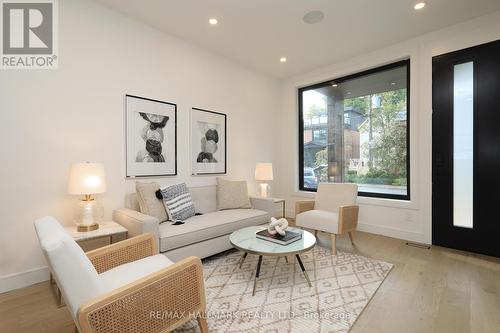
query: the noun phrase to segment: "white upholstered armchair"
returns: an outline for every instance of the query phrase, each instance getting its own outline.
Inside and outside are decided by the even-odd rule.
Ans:
[[[301,201],[296,202],[296,225],[300,227],[316,230],[315,234],[319,231],[327,232],[331,234],[332,248],[332,254],[336,256],[336,235],[348,233],[352,243],[353,241],[352,232],[357,228],[359,207],[357,205],[357,185],[344,183],[319,183],[315,200]]]
[[[35,228],[43,252],[47,260],[50,270],[60,289],[78,330],[83,333],[98,332],[106,333],[118,332],[122,333],[131,332],[136,333],[169,332],[196,316],[202,333],[208,332],[204,314],[206,303],[205,298],[202,267],[200,259],[196,257],[189,257],[174,264],[163,254],[158,254],[157,241],[152,234],[145,234],[85,253],[54,218],[46,217],[35,221]]]

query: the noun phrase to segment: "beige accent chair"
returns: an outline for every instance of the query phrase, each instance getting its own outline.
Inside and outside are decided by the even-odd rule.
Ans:
[[[207,324],[204,318],[206,303],[204,289],[202,265],[198,257],[189,257],[174,264],[164,255],[158,254],[157,239],[151,234],[145,234],[85,253],[54,218],[46,217],[35,221],[35,229],[43,252],[46,258],[51,272],[58,285],[79,332],[85,333],[96,332],[147,333],[172,331],[196,316],[202,333],[208,332]]]
[[[336,244],[336,236],[348,233],[352,244],[353,240],[352,232],[357,228],[359,208],[357,204],[357,185],[344,183],[319,183],[315,200],[301,201],[296,201],[296,225],[300,227],[315,230],[315,235],[317,235],[317,231],[322,231],[331,234],[332,250],[333,255],[337,255]]]

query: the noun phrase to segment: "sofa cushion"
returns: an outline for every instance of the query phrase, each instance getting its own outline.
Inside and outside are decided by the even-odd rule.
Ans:
[[[298,226],[330,233],[338,234],[338,213],[334,212],[327,211],[321,210],[311,210],[296,215],[296,225]]]
[[[121,287],[135,281],[148,275],[156,272],[173,264],[174,263],[165,256],[166,255],[159,254],[148,257],[135,261],[115,267],[105,272],[101,273],[98,277],[106,291],[110,291]]]
[[[192,199],[194,203],[196,213],[203,213],[203,214],[216,211],[217,210],[216,197],[217,192],[216,191],[217,187],[214,185],[210,185],[212,186],[190,187],[189,189]]]
[[[160,250],[163,252],[205,240],[224,235],[229,234],[236,230],[244,227],[263,224],[269,222],[269,214],[265,211],[250,209],[234,209],[214,212],[192,217],[186,220],[184,225],[173,225],[169,223],[160,224]]]
[[[189,190],[197,213],[205,213],[212,212],[217,210],[216,201],[216,192],[217,186],[213,185],[208,186],[190,187]],[[125,199],[125,207],[139,212],[141,211],[139,206],[137,194],[135,192],[126,194]],[[164,209],[163,201],[159,200],[161,204],[163,209]]]
[[[229,181],[221,178],[217,178],[217,209],[220,210],[230,209],[247,208],[252,208],[248,193],[247,182],[245,181]]]
[[[162,200],[158,199],[155,194],[160,188],[158,184],[154,182],[150,183],[146,183],[136,182],[136,186],[137,200],[138,200],[141,213],[151,216],[156,217],[160,223],[167,221],[169,219],[165,208]]]

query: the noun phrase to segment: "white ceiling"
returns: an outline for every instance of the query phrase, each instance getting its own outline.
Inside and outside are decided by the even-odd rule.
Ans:
[[[185,39],[246,66],[275,77],[284,78],[339,61],[457,23],[495,11],[500,10],[500,0],[427,0],[427,7],[421,11],[414,11],[413,6],[418,0],[176,0],[96,0],[101,3],[169,34]],[[321,10],[326,14],[323,21],[314,25],[305,24],[301,18],[310,10]],[[218,26],[209,26],[208,19],[212,17],[218,18]],[[283,64],[278,61],[281,56],[287,57],[288,61]]]

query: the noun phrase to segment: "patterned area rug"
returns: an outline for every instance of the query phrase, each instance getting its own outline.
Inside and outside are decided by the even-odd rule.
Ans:
[[[337,256],[332,256],[330,250],[317,245],[312,251],[302,254],[301,258],[305,266],[313,286],[309,287],[299,266],[294,257],[290,256],[288,264],[284,258],[270,257],[263,257],[261,273],[257,283],[255,296],[252,296],[253,282],[258,256],[248,254],[240,270],[238,266],[241,256],[240,252],[232,251],[204,260],[204,268],[207,303],[207,319],[210,332],[348,332],[353,324],[392,268],[392,264],[349,253],[339,252]],[[175,332],[199,332],[195,319]]]

